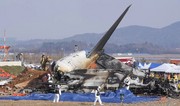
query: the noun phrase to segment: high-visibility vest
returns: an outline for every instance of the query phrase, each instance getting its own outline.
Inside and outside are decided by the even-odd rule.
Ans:
[[[178,89],[180,89],[180,82],[178,85]]]
[[[174,79],[177,80],[178,80],[178,79],[177,75],[174,75]]]

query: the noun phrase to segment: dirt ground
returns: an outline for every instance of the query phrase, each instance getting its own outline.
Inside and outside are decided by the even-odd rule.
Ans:
[[[93,102],[62,102],[54,103],[51,101],[26,101],[22,100],[18,101],[5,100],[1,100],[0,102],[0,106],[93,106]],[[104,106],[180,106],[180,99],[176,99],[166,98],[164,99],[159,101],[147,102],[136,103],[130,104],[112,103],[104,103],[103,102]],[[98,102],[96,106],[100,106]]]

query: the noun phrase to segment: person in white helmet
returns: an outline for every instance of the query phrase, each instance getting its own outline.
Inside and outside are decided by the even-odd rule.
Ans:
[[[55,93],[53,102],[59,102],[60,101],[61,91],[61,85],[57,85],[55,89]]]
[[[130,77],[128,75],[128,77],[124,79],[125,88],[128,90],[129,90],[130,82]]]
[[[100,105],[103,105],[100,97],[100,91],[101,87],[99,85],[98,87],[95,91],[95,97],[94,106],[95,106],[97,101],[99,101]]]

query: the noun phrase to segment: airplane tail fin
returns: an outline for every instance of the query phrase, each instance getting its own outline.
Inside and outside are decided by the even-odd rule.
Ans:
[[[92,50],[87,56],[88,58],[100,51],[101,51],[108,40],[111,36],[114,31],[117,27],[127,12],[131,6],[130,4],[126,9],[116,21],[106,33],[96,45]]]

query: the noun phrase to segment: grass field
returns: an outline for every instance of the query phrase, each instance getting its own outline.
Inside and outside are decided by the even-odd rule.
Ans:
[[[5,71],[9,73],[17,76],[18,74],[25,70],[25,67],[21,66],[1,66],[0,68],[1,68]]]

